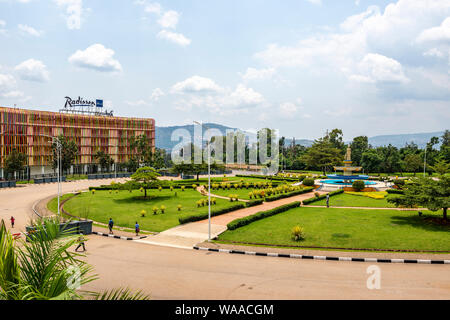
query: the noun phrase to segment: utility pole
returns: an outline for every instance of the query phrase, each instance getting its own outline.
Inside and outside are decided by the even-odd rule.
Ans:
[[[210,156],[211,154],[210,149],[210,145],[209,141],[207,142],[208,146],[208,241],[211,241],[211,169]],[[208,129],[209,131],[209,128],[201,123],[194,121],[194,123],[198,124],[204,128]]]

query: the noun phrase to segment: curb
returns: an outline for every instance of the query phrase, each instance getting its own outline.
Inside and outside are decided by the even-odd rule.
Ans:
[[[102,233],[103,232],[92,232],[92,234],[99,235],[99,236],[108,237],[116,239],[132,241],[136,240],[140,240],[148,237],[146,236],[134,237],[127,237],[114,235]]]
[[[218,249],[206,248],[194,246],[193,250],[204,251],[225,253],[234,254],[245,255],[262,256],[271,257],[288,258],[310,260],[333,261],[359,262],[378,263],[393,263],[416,264],[450,264],[450,260],[431,260],[409,259],[388,259],[366,258],[337,257],[317,256],[309,256],[294,254],[289,254],[267,253],[245,251],[222,249]]]

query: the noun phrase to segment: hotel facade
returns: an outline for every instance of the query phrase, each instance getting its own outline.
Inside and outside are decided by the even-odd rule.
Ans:
[[[130,138],[135,136],[146,135],[150,141],[151,149],[155,148],[155,119],[149,119],[114,117],[112,113],[103,115],[64,112],[65,110],[58,112],[37,111],[13,108],[0,107],[0,179],[4,177],[4,166],[6,157],[15,149],[27,156],[26,166],[30,176],[48,175],[54,173],[52,166],[53,161],[51,137],[56,137],[63,135],[69,140],[74,141],[78,147],[78,153],[70,172],[80,174],[92,173],[97,164],[94,155],[101,150],[110,155],[116,164],[126,163],[132,154],[130,146]]]

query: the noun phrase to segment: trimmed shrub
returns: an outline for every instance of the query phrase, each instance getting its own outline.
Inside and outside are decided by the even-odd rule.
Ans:
[[[310,187],[309,188],[305,188],[301,190],[294,191],[289,193],[281,194],[278,195],[265,198],[266,203],[267,202],[271,202],[286,198],[310,192],[315,188]]]
[[[162,214],[164,214],[166,209],[166,208],[163,204],[160,208]]]
[[[292,233],[292,238],[294,241],[298,241],[306,239],[305,238],[304,230],[303,228],[299,226],[295,226],[292,230],[291,235]]]
[[[213,210],[211,211],[211,215],[212,217],[220,215],[245,208],[245,204],[241,203],[237,204],[230,207],[217,210]],[[199,214],[186,217],[180,218],[179,219],[180,224],[184,224],[203,220],[208,219],[208,213],[203,213],[205,214]]]
[[[178,211],[181,211],[182,209],[182,205],[178,205],[177,207]]]
[[[306,186],[310,187],[314,186],[315,182],[314,178],[305,178],[303,181],[303,185]]]
[[[260,199],[258,200],[253,200],[246,203],[246,207],[251,207],[260,205],[264,203],[264,200]]]
[[[275,215],[286,211],[293,208],[299,207],[301,203],[299,202],[292,202],[294,203],[287,204],[267,211],[263,211],[250,216],[249,216],[235,220],[231,222],[227,225],[228,230],[234,230],[238,228],[242,227],[256,221]]]
[[[311,203],[319,201],[323,199],[326,199],[327,194],[324,194],[318,197],[315,197],[303,200],[303,205],[307,205]],[[341,189],[341,190],[334,191],[330,193],[329,192],[330,197],[336,195],[344,193],[344,190]]]
[[[389,194],[404,194],[404,191],[403,190],[393,189],[389,189],[385,191]]]
[[[357,180],[353,182],[352,186],[354,190],[358,192],[364,190],[365,186],[365,182],[361,180]]]

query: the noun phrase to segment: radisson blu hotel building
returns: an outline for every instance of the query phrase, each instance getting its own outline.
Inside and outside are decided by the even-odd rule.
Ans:
[[[84,174],[91,173],[96,162],[94,155],[100,150],[111,156],[116,164],[127,162],[132,154],[129,141],[131,137],[143,135],[147,136],[153,149],[155,145],[155,119],[150,119],[115,117],[112,112],[104,110],[102,100],[86,101],[80,98],[72,100],[70,97],[66,97],[65,107],[58,112],[38,111],[4,107],[0,107],[0,180],[4,177],[4,166],[6,157],[15,149],[27,156],[26,168],[28,176],[43,176],[54,173],[52,166],[53,161],[52,150],[52,137],[63,135],[69,140],[74,141],[78,147],[78,154],[69,173]]]

